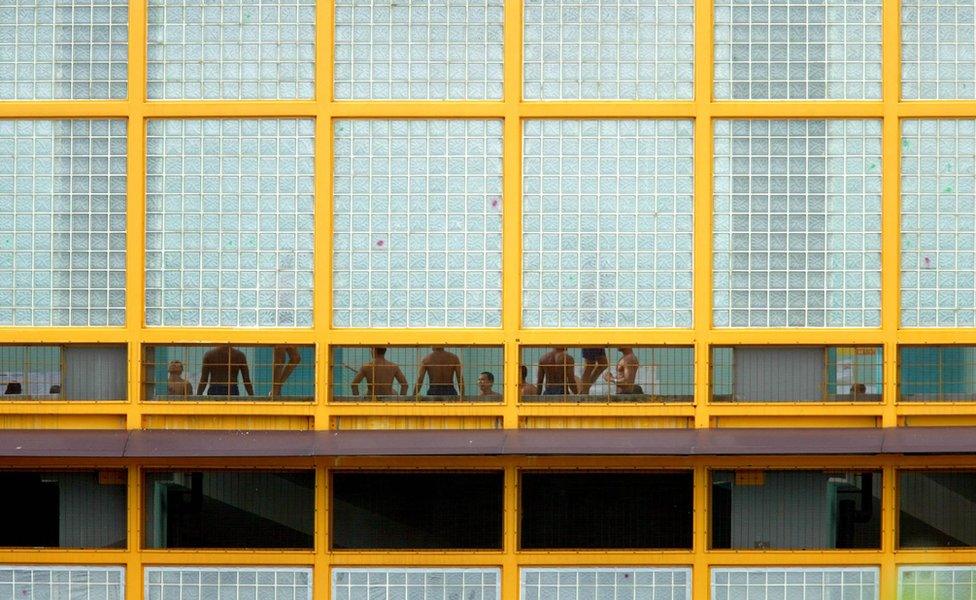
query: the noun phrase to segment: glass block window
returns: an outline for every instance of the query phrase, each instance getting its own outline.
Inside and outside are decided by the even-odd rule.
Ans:
[[[644,599],[691,600],[691,569],[685,568],[522,568],[520,580],[521,600],[545,600],[559,598],[591,598],[597,600],[623,600]]]
[[[881,0],[829,0],[817,2],[802,0],[764,0],[741,2],[735,0],[716,0],[714,18],[715,98],[723,99],[881,99]]]
[[[795,120],[720,120],[715,123],[714,189],[713,324],[719,327],[874,327],[880,326],[881,123],[874,120]]]
[[[594,2],[579,0],[526,0],[524,4],[524,97],[528,100],[652,100],[689,99],[693,98],[694,0],[598,0]]]
[[[976,139],[976,120],[946,119],[942,120],[902,120],[901,202],[901,325],[908,327],[976,327],[976,283],[973,278],[976,267]]]
[[[902,81],[901,94],[903,99],[976,100],[976,7],[973,0],[943,1],[935,2],[931,0],[901,0],[901,65]]]
[[[334,189],[333,322],[336,327],[498,327],[501,323],[501,250],[502,194],[501,171],[501,121],[465,120],[337,120],[334,125]]]
[[[834,568],[826,567],[804,568],[774,568],[713,568],[711,572],[712,600],[734,600],[747,598],[751,600],[806,600],[812,598],[855,600],[878,600],[879,570],[875,567]]]
[[[311,569],[286,567],[276,568],[241,568],[228,567],[198,568],[182,567],[146,567],[145,572],[145,600],[215,600],[226,598],[273,600],[311,600]]]
[[[309,327],[312,321],[312,287],[314,120],[277,119],[243,120],[223,119],[195,120],[150,120],[147,130],[146,252],[146,323],[151,326],[220,326]]]
[[[500,569],[468,568],[451,569],[433,568],[407,568],[401,569],[379,568],[332,568],[332,599],[337,600],[354,600],[362,598],[373,600],[396,600],[406,598],[413,600],[436,600],[456,598],[467,600],[500,600]]]
[[[126,0],[6,0],[0,8],[0,100],[123,99],[127,96],[128,6]]]
[[[692,321],[693,142],[691,121],[655,120],[623,121],[529,120],[524,123],[523,156],[523,324],[528,327],[691,327]]]
[[[124,568],[120,567],[13,565],[0,566],[0,598],[35,600],[51,598],[70,598],[74,600],[124,600]]]
[[[202,2],[198,0],[148,0],[147,94],[150,99],[308,99],[314,98],[315,0],[222,0],[218,2]]]
[[[123,325],[125,321],[126,179],[126,124],[124,120],[0,120],[0,326],[100,326]]]
[[[928,565],[924,566],[903,566],[898,568],[898,600],[922,600],[942,598],[967,600],[976,597],[976,567],[970,566],[945,566]]]
[[[377,3],[370,0],[337,0],[335,11],[335,99],[454,100],[478,100],[501,99],[503,74],[503,0],[463,0],[409,1],[398,3]]]

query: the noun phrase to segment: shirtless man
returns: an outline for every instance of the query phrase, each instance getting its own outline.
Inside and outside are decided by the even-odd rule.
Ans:
[[[246,355],[241,351],[228,344],[223,344],[208,351],[203,357],[201,374],[197,389],[197,395],[203,395],[205,388],[208,395],[223,396],[239,396],[239,391],[237,383],[239,375],[242,379],[248,395],[254,396],[254,390],[249,374]]]
[[[528,369],[525,365],[521,365],[520,368],[519,396],[532,396],[539,395],[539,391],[536,385],[527,382]]]
[[[496,398],[501,397],[501,394],[493,390],[494,376],[491,372],[484,371],[479,374],[478,382],[479,390],[479,396],[484,397],[491,397]]]
[[[460,359],[454,354],[445,350],[444,347],[432,347],[432,352],[422,359],[414,391],[415,396],[419,395],[425,378],[429,377],[429,383],[426,396],[464,396],[464,383]],[[456,378],[460,394],[454,385]]]
[[[273,360],[272,387],[269,396],[276,397],[281,395],[282,386],[296,368],[301,361],[301,356],[296,346],[290,345],[281,345],[273,347]]]
[[[577,393],[577,384],[574,372],[574,360],[566,351],[565,347],[557,347],[542,356],[539,361],[537,376],[537,388],[542,390],[542,395],[564,395]]]
[[[185,396],[192,395],[192,386],[183,376],[184,367],[181,361],[177,360],[171,360],[168,365],[167,394],[172,395]]]
[[[643,389],[635,381],[640,364],[638,359],[630,347],[621,347],[616,349],[622,354],[616,366],[616,376],[607,371],[604,376],[605,381],[616,385],[616,394],[622,395],[633,394],[644,394]]]
[[[399,395],[406,395],[409,383],[397,363],[385,359],[386,347],[376,347],[372,349],[373,359],[361,366],[351,383],[352,396],[359,396],[359,383],[364,379],[366,380],[368,395],[373,398],[380,396],[391,396],[396,395],[393,389],[393,381],[399,382],[400,388]]]
[[[584,369],[579,382],[579,394],[583,395],[588,394],[591,387],[603,372],[608,368],[609,364],[605,349],[601,347],[586,347],[582,349],[582,356],[584,360]]]

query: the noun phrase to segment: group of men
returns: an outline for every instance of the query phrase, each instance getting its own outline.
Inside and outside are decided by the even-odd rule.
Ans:
[[[528,370],[524,364],[520,368],[519,396],[545,395],[585,395],[601,375],[606,382],[615,386],[617,395],[644,394],[643,389],[636,382],[640,362],[630,346],[617,348],[621,355],[616,365],[615,374],[609,371],[609,360],[604,348],[584,348],[582,353],[584,362],[582,376],[575,375],[575,361],[565,347],[555,347],[539,359],[536,385],[527,382]],[[462,363],[458,356],[442,347],[434,347],[421,361],[412,396],[420,396],[427,379],[426,396],[465,396]],[[372,359],[361,366],[357,371],[351,383],[352,396],[360,395],[359,384],[366,380],[368,396],[407,396],[410,384],[398,364],[386,359],[386,347],[374,347],[372,351]],[[479,397],[501,397],[493,388],[495,377],[491,371],[481,371],[478,380]],[[394,390],[394,383],[398,384],[399,390]]]
[[[195,395],[234,396],[239,395],[238,379],[242,379],[247,395],[251,396],[255,394],[245,353],[229,344],[223,344],[206,352],[202,359],[200,376]],[[282,387],[301,361],[301,356],[296,346],[288,345],[273,346],[272,384],[269,397],[281,396]],[[193,394],[193,385],[183,377],[184,366],[181,360],[171,360],[168,365],[167,393],[171,395],[187,396]]]

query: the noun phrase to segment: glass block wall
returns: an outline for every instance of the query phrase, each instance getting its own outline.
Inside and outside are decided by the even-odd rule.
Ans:
[[[691,600],[691,569],[679,568],[525,568],[520,570],[520,588],[521,600],[547,600],[551,598],[591,598],[595,600],[657,599],[680,600]]]
[[[145,600],[222,600],[226,598],[270,600],[312,600],[311,578],[311,569],[285,567],[273,568],[233,567],[205,567],[180,566],[176,567],[146,567],[145,572]]]
[[[805,600],[809,598],[835,598],[847,600],[878,600],[878,568],[752,568],[713,568],[711,579],[713,600],[733,600],[744,598],[751,600]]]
[[[76,600],[125,600],[125,573],[122,567],[15,565],[14,565],[2,565],[0,569],[0,598],[24,598],[30,600],[65,598]]]
[[[496,569],[470,568],[465,569],[451,568],[372,568],[368,569],[334,568],[332,572],[332,599],[337,600],[352,600],[367,597],[371,600],[394,600],[402,598],[413,600],[432,600],[454,598],[469,600],[501,600],[500,589],[500,571]]]

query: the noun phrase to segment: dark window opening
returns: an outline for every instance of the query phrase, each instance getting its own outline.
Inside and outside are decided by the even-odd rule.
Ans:
[[[521,480],[521,547],[527,549],[577,548],[664,549],[675,548],[690,549],[692,544],[693,478],[692,473],[644,473],[590,472],[586,473],[523,473]]]
[[[902,471],[899,475],[899,509],[898,546],[904,548],[976,547],[976,472],[946,471]]]

